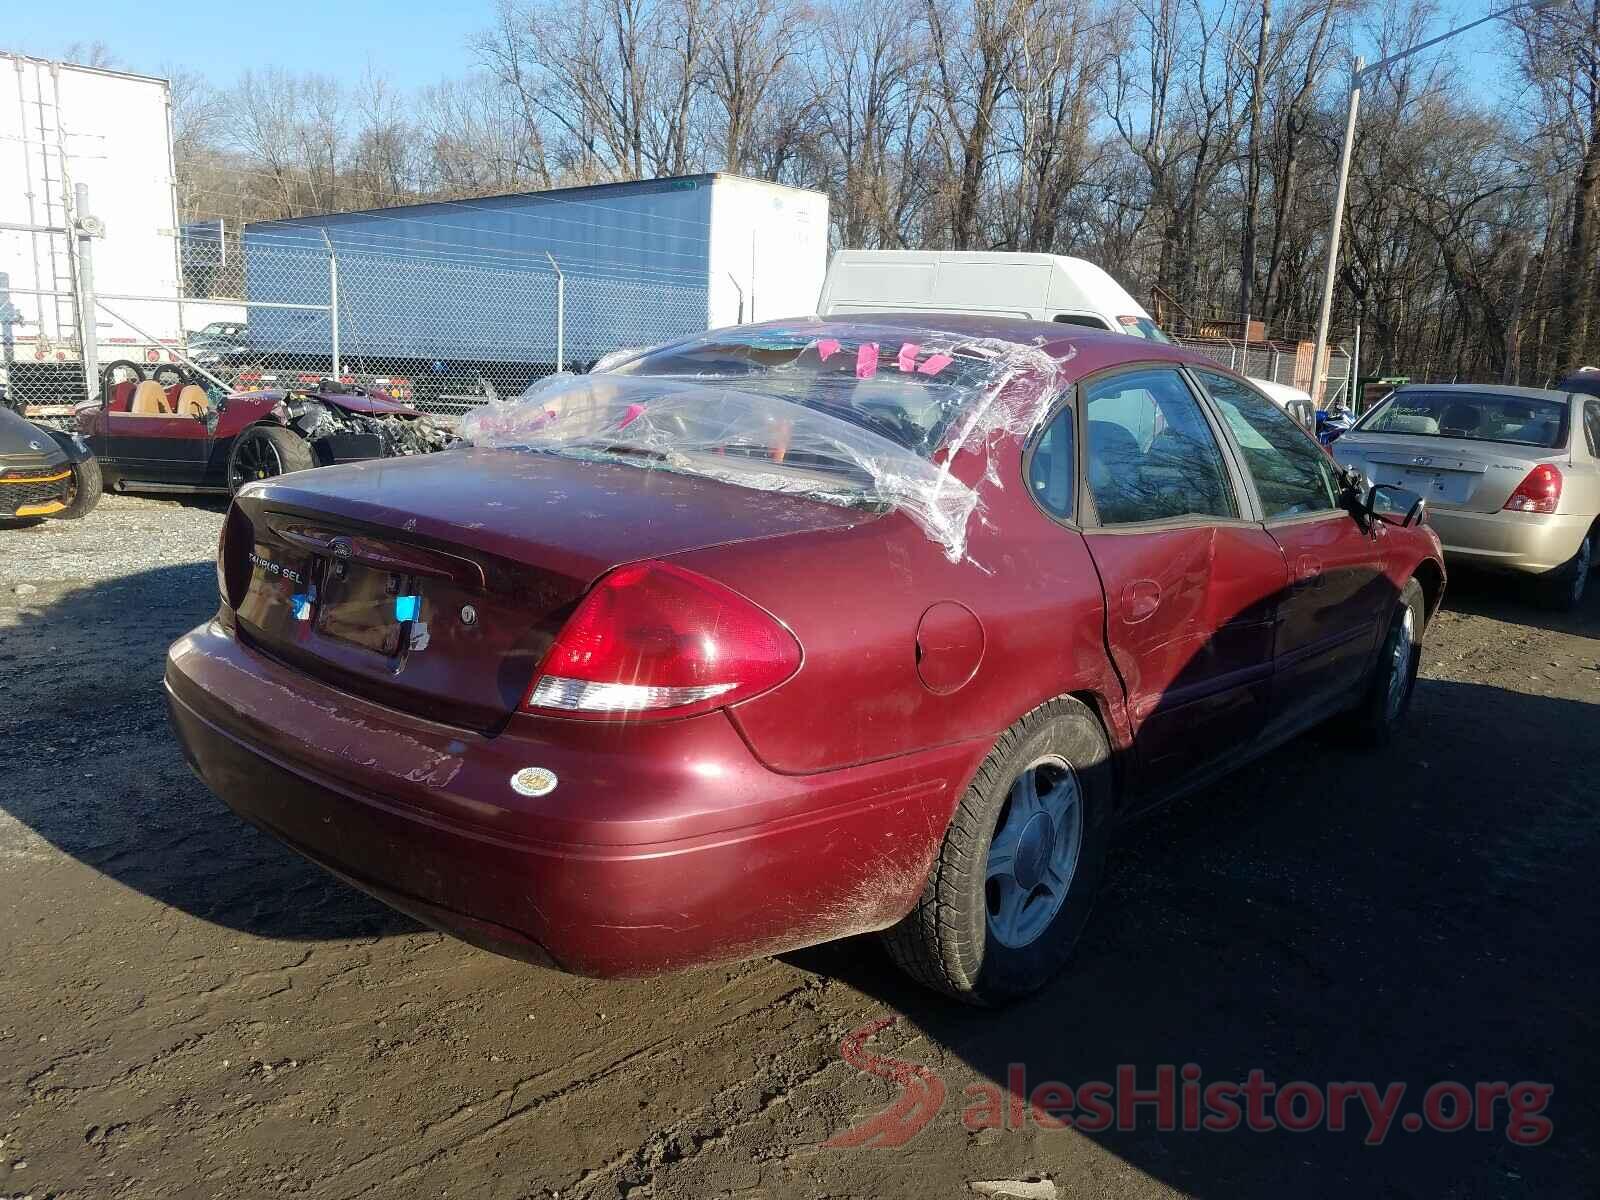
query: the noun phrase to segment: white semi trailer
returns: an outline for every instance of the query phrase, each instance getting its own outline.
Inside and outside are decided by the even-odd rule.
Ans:
[[[176,209],[168,82],[163,79],[0,52],[0,378],[14,402],[32,405],[66,403],[85,394],[84,342],[89,339],[99,364],[126,358],[146,364],[174,361],[182,339]],[[78,300],[88,282],[100,300],[92,314],[83,312]],[[88,270],[82,259],[80,233],[92,233]]]

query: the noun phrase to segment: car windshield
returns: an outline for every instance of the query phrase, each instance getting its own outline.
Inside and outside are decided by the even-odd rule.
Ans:
[[[1394,393],[1355,427],[1359,432],[1500,442],[1554,449],[1566,444],[1569,406],[1565,400],[1495,392],[1403,390]]]
[[[1171,340],[1154,321],[1147,317],[1125,315],[1118,318],[1122,333],[1143,337],[1151,341],[1164,344],[1171,344]]]
[[[856,337],[825,337],[756,331],[735,336],[721,335],[648,353],[615,368],[614,375],[696,380],[822,412],[878,434],[926,459],[931,457],[958,416],[991,389],[995,356],[991,350],[924,347],[915,331],[883,330]]]

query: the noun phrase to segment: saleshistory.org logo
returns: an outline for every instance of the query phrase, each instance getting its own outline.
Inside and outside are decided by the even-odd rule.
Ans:
[[[1555,1089],[1550,1084],[1527,1081],[1437,1082],[1426,1088],[1418,1106],[1401,1111],[1409,1087],[1403,1082],[1338,1081],[1319,1084],[1298,1080],[1279,1084],[1253,1068],[1242,1081],[1206,1080],[1199,1064],[1159,1064],[1141,1085],[1136,1066],[1117,1065],[1114,1081],[1092,1080],[1073,1085],[1049,1079],[1029,1087],[1026,1064],[1011,1063],[1003,1086],[990,1082],[967,1085],[960,1121],[968,1133],[989,1129],[1016,1131],[1032,1126],[1046,1132],[1073,1128],[1081,1132],[1132,1131],[1148,1125],[1161,1132],[1308,1131],[1319,1129],[1334,1133],[1365,1129],[1364,1145],[1382,1145],[1395,1128],[1408,1132],[1502,1131],[1508,1141],[1517,1146],[1539,1146],[1551,1138],[1554,1124],[1544,1114]],[[943,1109],[947,1090],[944,1080],[931,1068],[873,1052],[866,1044],[897,1020],[886,1016],[859,1027],[842,1040],[839,1054],[852,1068],[896,1084],[901,1092],[891,1105],[824,1142],[831,1148],[901,1146],[926,1128]]]

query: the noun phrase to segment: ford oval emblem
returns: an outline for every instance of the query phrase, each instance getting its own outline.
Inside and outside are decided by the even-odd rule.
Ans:
[[[1419,456],[1412,457],[1411,464],[1417,466],[1427,466],[1431,464],[1433,460],[1430,456]]]
[[[344,537],[336,537],[330,544],[330,549],[335,557],[341,559],[350,559],[353,553],[353,547],[351,541]]]

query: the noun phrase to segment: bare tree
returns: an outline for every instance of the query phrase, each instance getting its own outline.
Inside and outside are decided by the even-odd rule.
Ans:
[[[748,138],[762,108],[790,63],[799,39],[802,22],[801,11],[786,0],[716,0],[715,19],[718,30],[706,53],[708,87],[719,106],[723,132],[722,161],[725,170],[738,172],[749,153]]]

